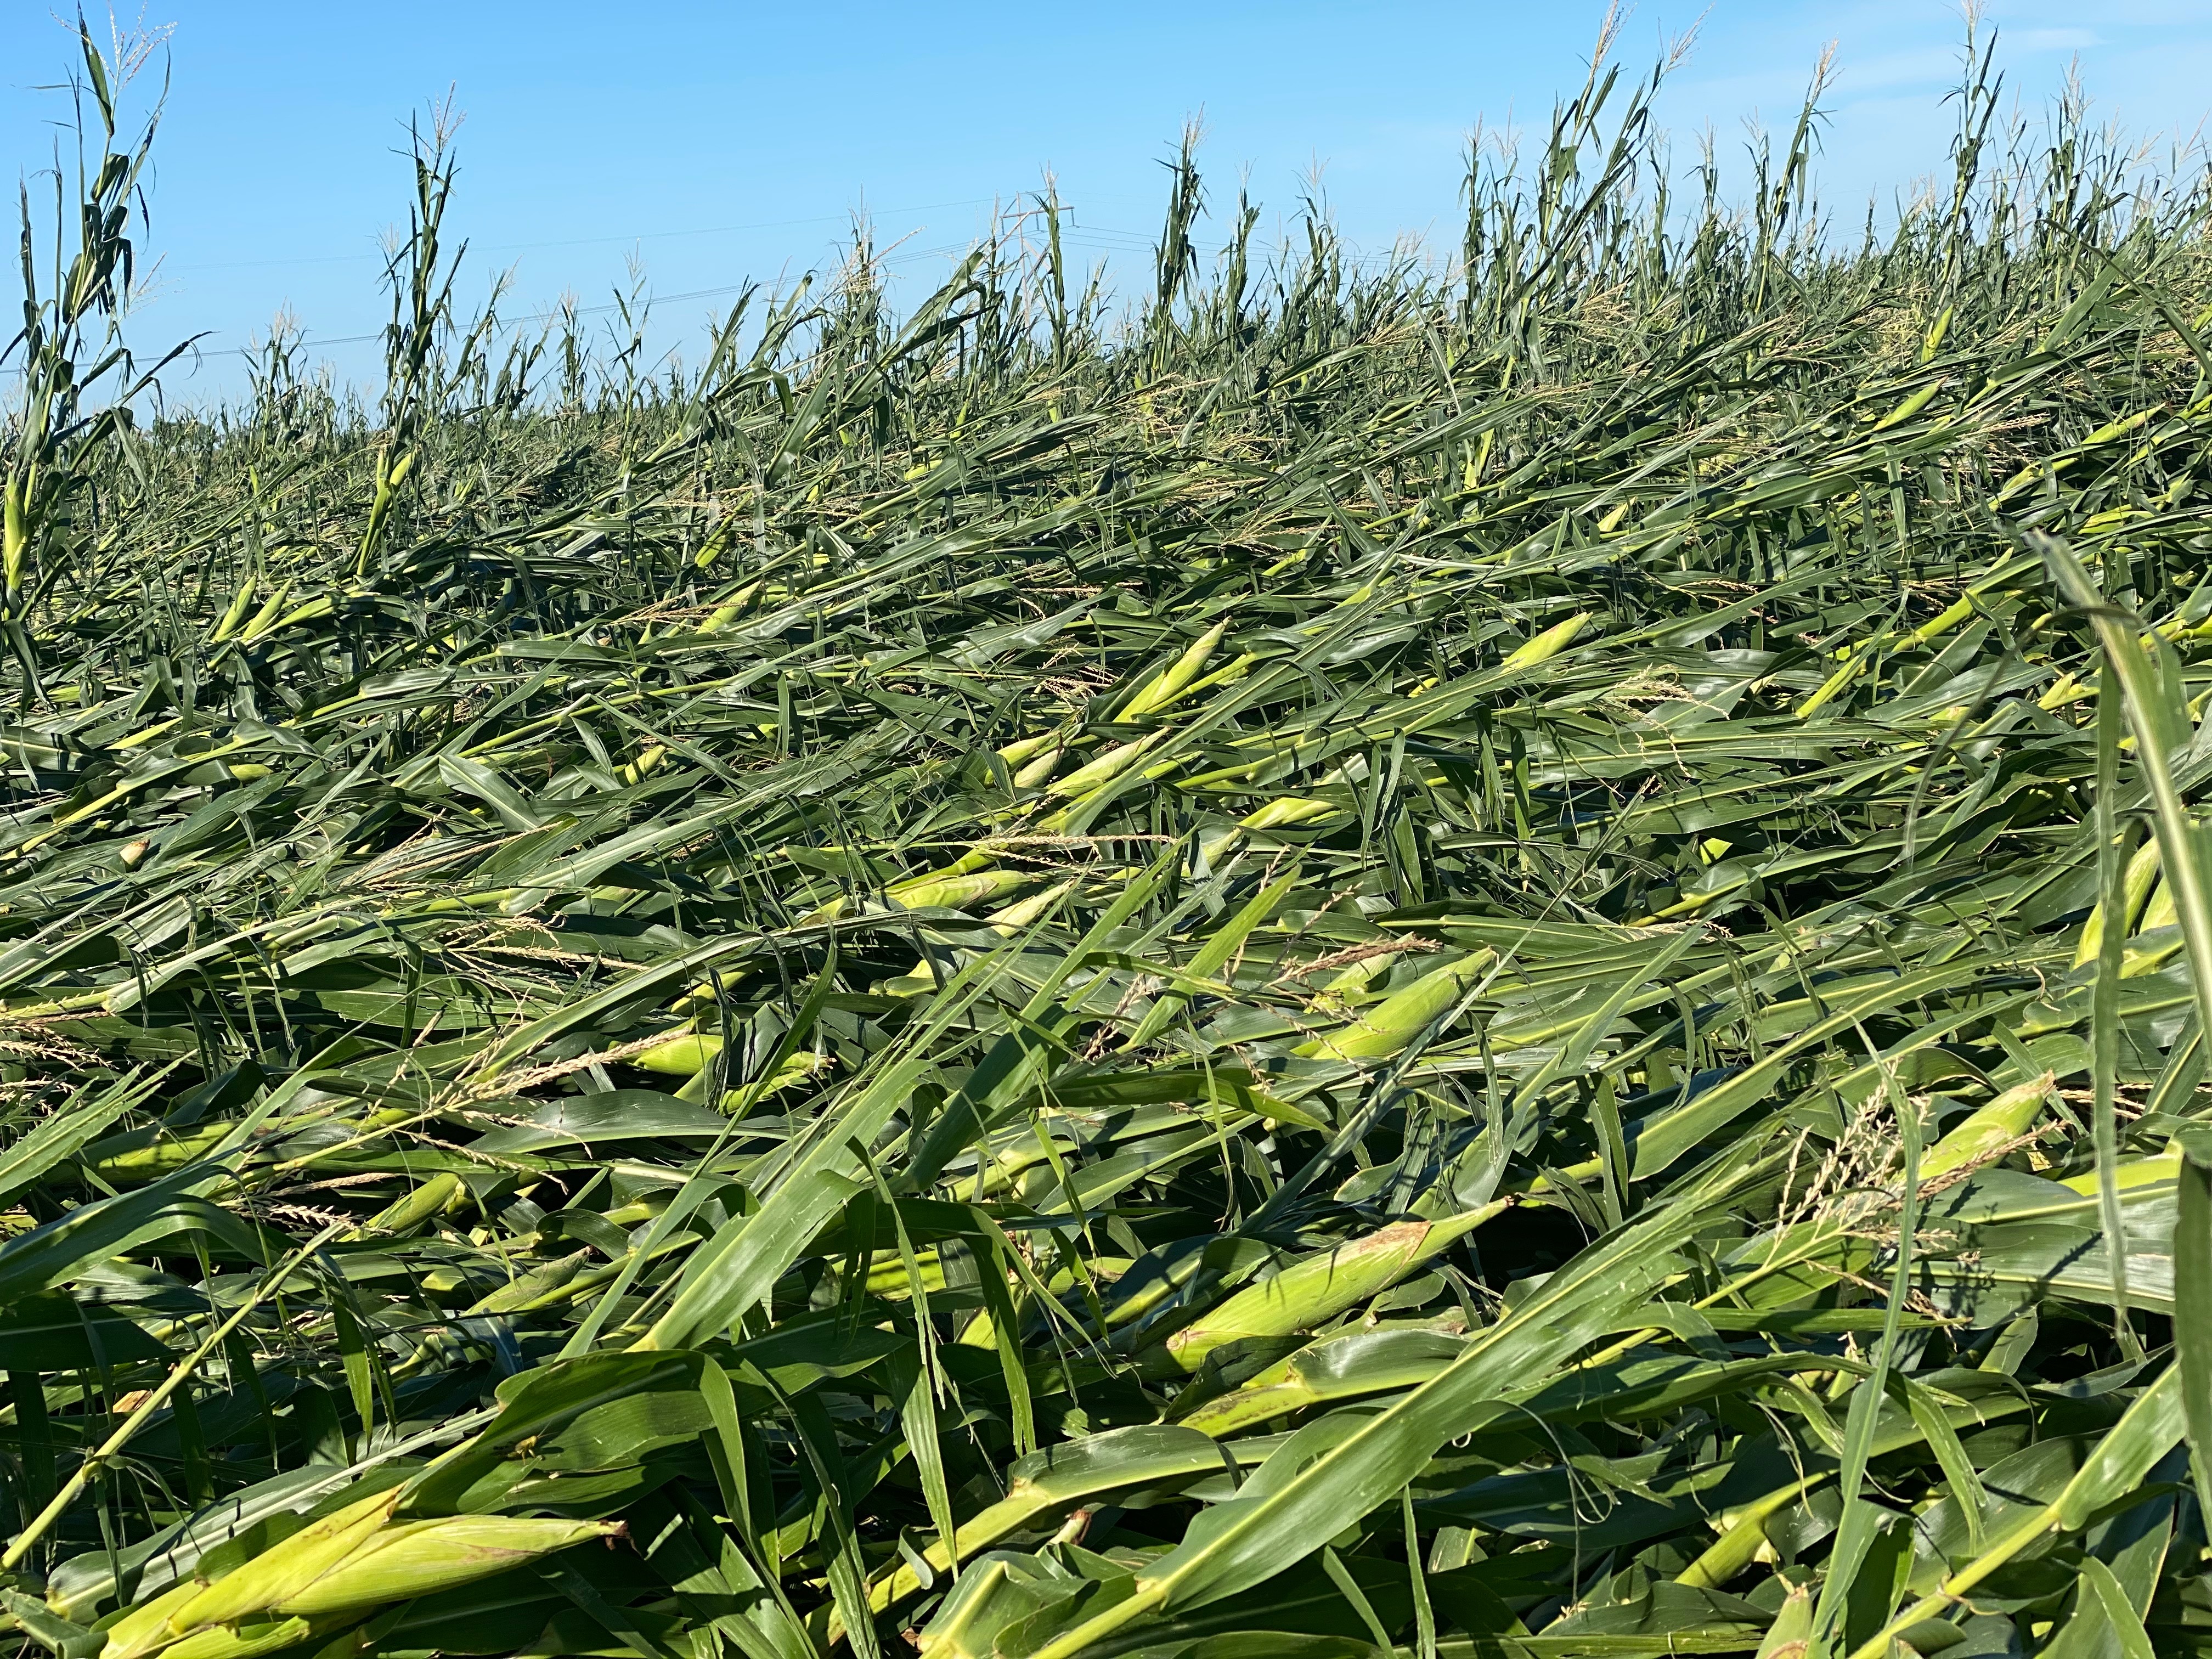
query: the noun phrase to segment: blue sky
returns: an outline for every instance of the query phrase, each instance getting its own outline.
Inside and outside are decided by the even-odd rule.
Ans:
[[[204,330],[210,356],[171,391],[191,399],[222,396],[240,383],[234,356],[283,307],[325,341],[378,326],[376,237],[404,212],[404,122],[452,88],[465,113],[456,222],[471,240],[469,293],[512,267],[511,313],[605,299],[637,260],[655,295],[664,342],[690,335],[740,279],[793,276],[830,261],[854,210],[866,207],[909,284],[936,272],[988,222],[993,203],[1035,189],[1048,166],[1076,211],[1078,251],[1136,272],[1164,199],[1160,158],[1190,114],[1204,112],[1203,164],[1218,201],[1246,174],[1268,231],[1290,219],[1314,167],[1346,237],[1373,252],[1410,233],[1449,246],[1468,130],[1532,127],[1581,77],[1602,0],[1371,3],[1129,0],[1089,7],[967,0],[961,4],[568,3],[568,0],[381,0],[380,4],[151,0],[145,21],[169,25],[173,84],[156,153],[150,246],[162,263],[132,331],[142,348]],[[1714,0],[1661,108],[1684,160],[1709,126],[1726,161],[1740,156],[1747,118],[1786,127],[1825,43],[1838,49],[1820,192],[1848,217],[1944,166],[1961,21],[1943,0]],[[2195,135],[2212,102],[2212,0],[1993,0],[2008,90],[2037,116],[2076,58],[2099,115],[2141,137]],[[66,70],[71,41],[37,0],[0,7],[0,154],[21,171],[46,162],[64,102],[38,88]],[[1646,0],[1626,21],[1619,55],[1640,68],[1701,6]],[[376,346],[325,347],[342,376],[373,374]]]

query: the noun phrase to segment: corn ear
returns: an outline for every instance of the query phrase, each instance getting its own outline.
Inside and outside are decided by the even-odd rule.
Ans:
[[[763,584],[756,581],[743,588],[715,609],[702,625],[701,632],[709,634],[718,632],[737,620],[758,594]],[[699,560],[702,566],[713,561],[708,549],[702,549]]]
[[[274,1607],[295,1595],[358,1549],[384,1525],[398,1503],[403,1488],[395,1487],[367,1496],[325,1516],[277,1542],[178,1607],[167,1619],[171,1631],[180,1635],[206,1625],[236,1625]]]
[[[1571,644],[1590,619],[1592,613],[1581,611],[1532,637],[1508,655],[1499,665],[1506,671],[1533,667],[1559,654]]]
[[[910,909],[928,908],[963,908],[978,902],[1000,899],[1036,879],[1030,872],[1017,870],[989,870],[978,872],[929,876],[886,888],[885,896]]]
[[[1395,1285],[1449,1245],[1510,1206],[1511,1200],[1500,1200],[1439,1222],[1401,1222],[1337,1249],[1294,1262],[1271,1279],[1239,1292],[1196,1322],[1174,1333],[1158,1351],[1152,1369],[1194,1371],[1209,1352],[1230,1341],[1285,1335],[1316,1328]]]
[[[2178,910],[2171,884],[2161,878],[2154,890],[2137,925],[2138,934],[2149,935],[2175,929],[2160,941],[2130,945],[2124,955],[2121,977],[2125,980],[2154,970],[2183,949],[2185,941],[2179,929]]]
[[[644,748],[635,761],[620,769],[619,776],[623,782],[634,785],[658,769],[665,760],[668,752],[665,745],[656,743]]]
[[[1420,977],[1374,1006],[1344,1030],[1300,1045],[1293,1051],[1304,1056],[1348,1060],[1387,1058],[1398,1053],[1443,1013],[1495,962],[1495,951],[1485,947]]]
[[[102,1152],[102,1142],[86,1148],[86,1168],[112,1187],[142,1186],[183,1168],[217,1146],[231,1130],[230,1123],[217,1123],[183,1131],[163,1130],[149,1144]]]
[[[744,980],[751,971],[751,964],[742,963],[731,968],[719,970],[706,979],[694,984],[671,1005],[671,1011],[680,1016],[693,1014],[705,1008],[715,1006],[721,994],[728,992]]]
[[[2138,924],[2139,931],[2147,933],[2178,925],[2178,909],[2171,884],[2161,881],[2153,893]],[[2152,845],[2154,852],[2157,848],[2154,842]]]
[[[925,957],[909,972],[876,981],[871,988],[872,994],[880,996],[908,997],[925,995],[938,988],[939,981],[933,962]]]
[[[1343,810],[1334,803],[1287,795],[1268,802],[1239,821],[1242,827],[1249,830],[1287,827],[1310,822]]]
[[[1719,1589],[1760,1559],[1763,1553],[1771,1558],[1773,1548],[1765,1534],[1765,1525],[1778,1513],[1799,1501],[1814,1484],[1826,1476],[1817,1474],[1792,1481],[1735,1510],[1724,1510],[1716,1523],[1723,1528],[1719,1537],[1674,1578],[1676,1583],[1700,1588]]]
[[[219,644],[231,637],[243,620],[256,589],[256,577],[249,572],[210,637],[210,644]]]
[[[829,1069],[835,1063],[830,1056],[801,1050],[787,1057],[771,1074],[756,1083],[726,1091],[720,1103],[724,1111],[732,1112],[750,1103],[757,1103],[784,1090],[798,1085]],[[885,986],[896,981],[883,981]]]
[[[366,1231],[403,1231],[450,1210],[464,1197],[466,1189],[458,1175],[445,1171],[431,1177],[372,1218],[366,1225]]]
[[[2049,1073],[2004,1091],[1980,1108],[1943,1136],[1922,1157],[1918,1170],[1923,1180],[1936,1178],[1994,1155],[1998,1150],[2026,1133],[2040,1111],[2054,1078]]]
[[[993,913],[986,918],[986,924],[1000,934],[1009,936],[1027,927],[1050,909],[1062,897],[1077,884],[1071,879],[1055,884],[1042,892],[1023,899]]]
[[[1120,718],[1127,720],[1152,714],[1177,696],[1198,677],[1225,633],[1227,623],[1218,622],[1171,664],[1150,678],[1120,711]]]
[[[1321,988],[1326,996],[1342,999],[1364,991],[1377,978],[1385,975],[1395,965],[1394,955],[1377,955],[1349,965],[1333,975]]]
[[[288,1614],[313,1615],[352,1613],[446,1590],[530,1562],[589,1539],[614,1537],[626,1532],[622,1522],[465,1516],[416,1522],[389,1528],[313,1582],[294,1590],[274,1610]]]
[[[1080,768],[1052,783],[1048,793],[1060,797],[1077,797],[1109,783],[1130,768],[1164,736],[1164,732],[1156,732],[1136,739],[1111,747]]]
[[[280,585],[254,613],[240,636],[242,641],[249,641],[272,626],[293,584],[289,580]]]
[[[2122,929],[2124,938],[2133,931],[2136,917],[2142,914],[2144,902],[2160,871],[2160,844],[2154,839],[2137,850],[2130,860],[2124,878],[2126,916]],[[2082,930],[2072,965],[2077,969],[2099,959],[2106,919],[2101,900],[2094,908]]]
[[[1808,1586],[1799,1584],[1790,1588],[1781,1609],[1763,1638],[1755,1659],[1803,1659],[1810,1649],[1813,1635],[1814,1602]]]
[[[143,1605],[131,1609],[106,1629],[106,1644],[100,1650],[100,1659],[137,1659],[168,1645],[178,1639],[169,1623],[170,1615],[204,1591],[205,1585],[189,1577]]]
[[[295,1616],[253,1621],[237,1626],[214,1625],[178,1639],[162,1651],[162,1659],[249,1659],[289,1649],[317,1633],[313,1624],[307,1619]]]
[[[633,1056],[629,1063],[640,1068],[662,1075],[689,1078],[701,1073],[721,1051],[725,1040],[712,1034],[687,1033],[674,1036]]]
[[[465,1316],[514,1312],[529,1307],[540,1297],[562,1287],[582,1269],[590,1255],[589,1249],[581,1249],[534,1267],[484,1296],[465,1311]]]

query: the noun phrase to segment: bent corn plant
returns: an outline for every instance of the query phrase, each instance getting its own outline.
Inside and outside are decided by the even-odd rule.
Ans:
[[[1195,135],[1178,155],[1154,294],[1125,318],[1070,265],[1049,196],[901,312],[866,246],[822,284],[745,296],[690,372],[651,371],[637,312],[604,344],[568,319],[532,337],[459,306],[446,123],[418,143],[381,399],[341,398],[280,332],[234,407],[151,412],[120,343],[143,143],[128,76],[87,45],[82,203],[26,214],[26,325],[9,349],[0,917],[0,1608],[15,1640],[71,1659],[495,1655],[982,1659],[2151,1654],[2212,1646],[2204,1503],[2212,1499],[2212,926],[2199,815],[2212,775],[2212,204],[2201,154],[2151,173],[2062,105],[2039,137],[1996,125],[1995,59],[1974,44],[1947,186],[1854,239],[1808,193],[1814,105],[1738,210],[1709,168],[1671,195],[1647,78],[1600,64],[1528,156],[1480,158],[1454,265],[1357,259],[1317,213],[1270,256],[1241,200],[1212,276]]]

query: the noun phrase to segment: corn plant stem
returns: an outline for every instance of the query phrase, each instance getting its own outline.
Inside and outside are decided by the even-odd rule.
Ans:
[[[335,1222],[296,1248],[265,1276],[238,1308],[212,1330],[196,1350],[173,1366],[168,1374],[95,1450],[84,1458],[63,1486],[0,1554],[0,1571],[13,1571],[25,1559],[42,1536],[62,1516],[94,1477],[111,1462],[198,1367],[306,1260],[343,1230],[345,1224]]]

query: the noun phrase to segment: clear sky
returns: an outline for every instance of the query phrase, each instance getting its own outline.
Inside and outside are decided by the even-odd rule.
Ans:
[[[1224,208],[1243,173],[1271,231],[1292,216],[1314,167],[1346,236],[1371,252],[1407,232],[1451,246],[1468,131],[1534,125],[1581,78],[1603,0],[1369,3],[1131,0],[1109,4],[660,0],[650,7],[550,0],[150,0],[144,20],[167,25],[173,78],[150,196],[160,274],[132,331],[142,349],[204,330],[210,355],[172,393],[202,399],[236,389],[238,349],[289,307],[343,376],[373,375],[379,322],[377,235],[404,213],[404,122],[452,88],[465,114],[456,225],[471,240],[469,293],[512,267],[511,313],[546,307],[566,290],[597,304],[641,265],[668,341],[690,334],[732,284],[822,266],[864,206],[912,279],[936,272],[987,223],[994,204],[1035,189],[1048,167],[1076,213],[1078,249],[1133,274],[1158,222],[1166,179],[1158,163],[1188,117],[1203,111],[1208,184]],[[1944,0],[1714,0],[1662,106],[1683,160],[1710,126],[1725,161],[1741,157],[1747,118],[1786,128],[1824,44],[1836,42],[1838,68],[1820,179],[1823,199],[1850,217],[1944,167],[1961,20]],[[2075,59],[2099,114],[2142,137],[2190,137],[2212,110],[2212,0],[1992,0],[2008,88],[2037,118]],[[67,70],[72,41],[40,0],[0,3],[0,153],[22,172],[46,164],[64,100],[40,88]],[[1632,68],[1649,65],[1663,38],[1698,21],[1702,0],[1645,0],[1628,18],[1618,53]]]

